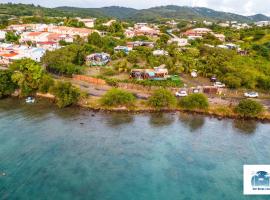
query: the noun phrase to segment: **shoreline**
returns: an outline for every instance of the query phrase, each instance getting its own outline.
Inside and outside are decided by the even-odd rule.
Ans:
[[[95,112],[112,113],[126,113],[135,114],[156,113],[183,113],[195,115],[201,115],[215,118],[219,120],[226,119],[234,119],[250,121],[251,120],[263,123],[270,123],[270,116],[268,112],[267,115],[263,115],[255,117],[243,117],[235,113],[233,113],[227,114],[218,112],[217,108],[212,107],[208,107],[210,108],[206,110],[190,110],[178,108],[167,108],[161,109],[149,108],[137,108],[139,107],[128,108],[124,106],[120,107],[116,107],[92,106],[88,104],[80,102],[71,106],[73,107],[77,107],[77,108]],[[46,99],[50,101],[54,104],[55,104],[53,96],[41,94],[37,94],[36,97],[39,99]],[[17,96],[11,96],[6,98],[19,99],[23,99]]]
[[[270,116],[256,117],[243,117],[236,114],[228,115],[221,114],[213,111],[205,110],[187,110],[178,108],[168,109],[142,109],[114,108],[109,108],[101,107],[99,108],[91,107],[87,105],[77,104],[79,105],[74,105],[76,106],[83,109],[95,112],[112,113],[128,113],[135,114],[156,113],[183,113],[195,115],[201,115],[215,118],[219,120],[226,119],[234,119],[250,121],[253,120],[263,123],[270,123]]]

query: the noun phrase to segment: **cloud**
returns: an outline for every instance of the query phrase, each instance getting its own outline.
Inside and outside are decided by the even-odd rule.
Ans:
[[[270,15],[270,9],[269,11],[270,4],[270,0],[165,0],[167,1],[161,0],[101,0],[0,0],[0,3],[5,3],[9,2],[16,3],[33,3],[37,5],[40,5],[48,7],[67,6],[86,7],[84,8],[91,7],[98,7],[111,6],[113,5],[118,6],[122,6],[136,8],[140,9],[163,5],[170,5],[191,6],[206,7],[221,11],[231,12],[246,15],[250,15],[260,13]]]

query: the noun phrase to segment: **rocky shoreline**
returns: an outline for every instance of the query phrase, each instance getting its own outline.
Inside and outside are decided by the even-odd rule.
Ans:
[[[95,112],[114,113],[120,113],[118,112],[125,113],[137,114],[150,113],[186,113],[196,115],[201,115],[215,118],[219,120],[225,119],[229,119],[250,120],[255,120],[264,123],[270,123],[270,115],[268,111],[267,114],[258,116],[256,117],[243,117],[235,113],[230,113],[228,114],[220,113],[216,110],[218,109],[210,109],[212,108],[205,110],[190,110],[178,108],[177,108],[156,109],[147,107],[141,108],[136,107],[130,108],[124,106],[120,107],[115,107],[93,106],[86,104],[88,103],[83,102],[79,102],[78,104],[74,105],[73,106],[78,108]],[[39,93],[36,95],[38,99],[46,99],[50,101],[54,102],[54,99],[52,95],[46,94],[41,94]],[[20,98],[17,96],[13,96],[9,98]]]
[[[215,113],[212,109],[211,111],[207,110],[188,110],[176,108],[172,109],[154,109],[150,108],[144,109],[131,109],[124,107],[113,108],[109,108],[99,107],[101,108],[89,107],[88,105],[78,104],[77,106],[83,109],[84,109],[95,112],[114,113],[120,113],[118,112],[125,113],[137,114],[150,113],[186,113],[196,115],[202,115],[210,117],[217,118],[218,120],[227,119],[251,120],[255,120],[264,123],[270,123],[270,115],[261,116],[255,117],[243,117],[239,115],[235,114],[225,115],[226,114]]]

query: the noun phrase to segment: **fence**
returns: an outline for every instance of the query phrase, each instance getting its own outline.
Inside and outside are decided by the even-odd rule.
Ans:
[[[73,75],[73,79],[76,80],[83,81],[91,84],[102,85],[106,85],[106,81],[105,80],[91,77],[82,75]]]

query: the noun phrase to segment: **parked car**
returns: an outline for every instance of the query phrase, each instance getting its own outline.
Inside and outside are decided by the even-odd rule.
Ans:
[[[214,85],[215,87],[222,88],[226,87],[226,85],[220,82],[215,82]]]
[[[216,76],[212,76],[210,79],[211,82],[216,82],[217,80]]]
[[[193,93],[197,94],[198,93],[200,92],[199,89],[193,89]]]
[[[197,70],[192,70],[191,75],[192,78],[197,78],[198,77]]]
[[[175,93],[176,97],[183,97],[188,96],[187,92],[185,90],[181,90]]]
[[[259,97],[259,94],[256,92],[248,92],[244,93],[244,96],[250,98],[255,98]]]

